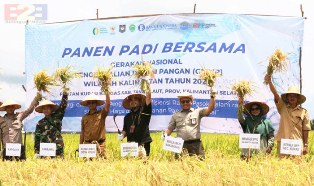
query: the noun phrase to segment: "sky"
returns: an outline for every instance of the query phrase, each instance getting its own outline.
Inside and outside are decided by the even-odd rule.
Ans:
[[[25,82],[25,77],[24,73],[25,69],[25,23],[8,23],[6,20],[5,5],[10,4],[47,4],[47,23],[76,20],[93,19],[97,18],[96,11],[98,8],[98,17],[102,18],[139,15],[160,14],[193,13],[194,6],[196,3],[196,13],[220,13],[243,14],[272,15],[289,16],[302,16],[300,8],[301,4],[304,12],[305,21],[303,50],[302,55],[302,93],[308,98],[302,106],[309,110],[310,118],[314,119],[314,90],[311,82],[313,78],[312,67],[313,60],[311,55],[314,51],[314,1],[310,0],[277,0],[273,1],[267,0],[149,0],[92,0],[88,1],[84,0],[68,0],[64,1],[42,0],[14,0],[1,0],[0,5],[0,102],[9,99],[13,99],[18,102],[24,107],[25,98],[26,96],[22,86]]]

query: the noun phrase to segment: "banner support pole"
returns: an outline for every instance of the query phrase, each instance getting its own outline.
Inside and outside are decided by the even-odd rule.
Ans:
[[[302,87],[303,89],[302,80],[302,62],[301,64],[302,60],[302,48],[300,45],[299,52],[299,60],[300,74],[300,92],[302,95]],[[303,8],[301,3],[300,6],[301,15],[304,19],[304,13]]]

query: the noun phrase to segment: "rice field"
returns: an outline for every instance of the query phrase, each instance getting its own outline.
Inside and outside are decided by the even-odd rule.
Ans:
[[[184,157],[179,160],[174,159],[174,154],[162,149],[161,132],[152,133],[153,141],[151,145],[151,157],[142,159],[129,157],[120,158],[120,141],[117,141],[117,133],[108,133],[106,142],[108,159],[96,159],[89,161],[75,157],[75,151],[78,147],[79,139],[79,134],[63,134],[66,147],[64,159],[53,159],[47,160],[34,158],[33,145],[33,136],[28,133],[27,140],[27,160],[23,162],[9,162],[11,161],[0,162],[0,185],[113,185],[314,185],[314,170],[313,151],[312,142],[314,142],[313,133],[310,133],[309,148],[310,152],[308,155],[291,159],[279,159],[276,155],[276,150],[273,150],[272,155],[253,157],[249,162],[240,160],[240,152],[237,135],[217,134],[202,134],[202,139],[206,154],[206,159],[202,161],[195,157]]]

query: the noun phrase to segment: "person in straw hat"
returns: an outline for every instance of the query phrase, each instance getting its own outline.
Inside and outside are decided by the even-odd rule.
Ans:
[[[310,121],[308,111],[304,108],[299,106],[306,101],[306,97],[300,93],[299,87],[295,86],[290,86],[287,91],[280,96],[277,91],[271,79],[271,75],[266,75],[264,78],[265,82],[269,82],[269,87],[274,96],[274,100],[278,111],[280,115],[280,119],[279,128],[276,136],[278,151],[280,157],[286,157],[285,155],[280,153],[281,139],[286,139],[301,140],[303,143],[303,155],[308,154],[308,136],[311,129]]]
[[[68,94],[66,90],[64,90],[63,93],[60,105],[59,106],[49,100],[43,100],[35,109],[36,112],[44,114],[44,118],[38,121],[37,125],[36,123],[34,142],[35,142],[34,147],[35,153],[35,157],[39,157],[40,147],[40,143],[56,143],[56,156],[59,157],[63,157],[64,153],[64,142],[61,134],[62,126],[62,122],[65,112],[67,106],[68,98]]]
[[[244,102],[243,98],[240,97],[238,101],[238,120],[241,125],[242,128],[244,133],[256,134],[260,134],[260,150],[254,149],[242,149],[241,158],[243,160],[251,157],[253,155],[251,154],[256,154],[260,152],[270,154],[272,149],[274,145],[274,129],[270,120],[266,119],[265,116],[268,112],[269,111],[269,107],[266,103],[255,101],[250,102],[246,103],[243,107],[243,102]],[[243,112],[246,116],[247,117],[243,117]]]
[[[26,158],[25,150],[25,146],[22,143],[22,134],[23,120],[33,112],[34,108],[38,105],[40,100],[42,99],[42,95],[38,92],[28,108],[25,110],[21,112],[15,112],[16,110],[21,108],[21,105],[15,101],[10,99],[5,101],[4,102],[0,107],[0,111],[4,111],[7,113],[2,117],[0,119],[0,138],[3,145],[2,146],[3,148],[2,153],[3,151],[3,156],[2,156],[4,160],[25,160]],[[21,155],[20,157],[16,157],[6,156],[6,143],[17,143],[21,144]]]
[[[105,142],[106,138],[105,133],[105,121],[110,109],[110,93],[106,94],[106,103],[104,107],[100,110],[97,110],[97,106],[100,106],[104,104],[104,101],[94,94],[91,94],[83,99],[80,103],[83,107],[84,106],[88,107],[89,111],[83,116],[81,121],[81,125],[80,144],[96,144],[97,146],[97,155],[100,157],[106,158],[105,147]]]
[[[124,137],[127,137],[127,142],[137,142],[139,146],[139,156],[145,156],[143,155],[150,156],[150,143],[153,141],[150,135],[149,126],[150,121],[152,112],[151,97],[151,91],[147,91],[146,96],[141,94],[132,94],[126,97],[123,101],[123,107],[131,111],[125,115],[123,128],[121,136],[117,139],[123,140]]]
[[[205,154],[203,146],[201,139],[200,126],[201,118],[209,115],[213,110],[215,106],[215,102],[216,92],[211,88],[210,96],[210,100],[207,108],[198,108],[196,109],[192,108],[193,100],[193,96],[188,93],[184,93],[178,97],[182,110],[179,111],[173,114],[167,129],[165,129],[162,139],[164,140],[166,134],[169,137],[175,128],[177,132],[177,137],[181,137],[184,141],[183,148],[183,154],[187,154],[191,156],[196,155],[201,159],[205,159]],[[176,158],[179,158],[178,154],[176,154]]]

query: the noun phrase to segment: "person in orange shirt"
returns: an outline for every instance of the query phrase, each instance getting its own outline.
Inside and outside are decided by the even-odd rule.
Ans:
[[[299,87],[295,86],[290,86],[287,91],[279,96],[279,95],[271,79],[271,75],[266,75],[264,78],[265,82],[269,84],[269,87],[274,96],[274,100],[278,111],[280,115],[280,120],[279,129],[276,136],[278,151],[277,151],[280,157],[285,157],[285,155],[280,153],[281,139],[285,139],[302,140],[303,144],[303,155],[308,154],[308,136],[311,129],[310,121],[308,111],[304,108],[299,106],[306,101],[306,97],[300,93]]]

